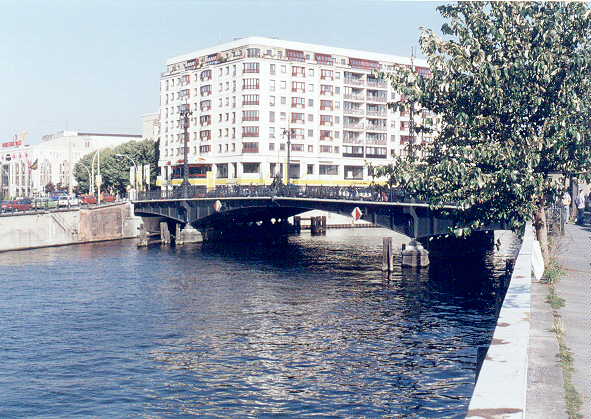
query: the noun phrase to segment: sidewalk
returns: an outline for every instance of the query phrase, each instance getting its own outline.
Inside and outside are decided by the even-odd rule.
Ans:
[[[570,224],[566,225],[565,234],[560,241],[558,249],[558,261],[565,274],[556,286],[556,294],[565,300],[565,305],[558,310],[564,323],[566,344],[573,354],[574,362],[573,384],[583,400],[581,411],[583,418],[591,419],[591,279],[591,226],[588,222],[585,226],[581,226]]]

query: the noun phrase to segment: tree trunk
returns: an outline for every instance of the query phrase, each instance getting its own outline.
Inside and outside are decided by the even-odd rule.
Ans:
[[[534,217],[534,226],[536,234],[536,237],[539,242],[544,260],[545,263],[547,263],[549,254],[547,230],[546,215],[545,210],[543,204],[540,204],[536,210]]]

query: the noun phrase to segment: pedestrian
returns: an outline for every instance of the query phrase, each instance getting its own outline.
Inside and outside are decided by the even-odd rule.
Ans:
[[[562,198],[563,212],[563,216],[564,222],[566,225],[569,221],[569,218],[571,201],[571,197],[568,191],[565,191]]]
[[[586,200],[586,196],[584,190],[582,189],[581,188],[575,199],[575,203],[577,207],[578,216],[577,217],[577,224],[582,225],[584,224],[584,213]]]

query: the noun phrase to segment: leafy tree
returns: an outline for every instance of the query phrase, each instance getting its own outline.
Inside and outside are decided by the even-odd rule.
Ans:
[[[157,156],[156,151],[157,143],[151,140],[145,140],[143,141],[131,141],[112,148],[105,148],[100,151],[100,165],[102,180],[101,191],[107,191],[113,194],[124,194],[129,183],[129,170],[132,165],[132,161],[137,165],[151,164],[151,182],[154,186],[157,173]],[[94,151],[84,156],[75,166],[74,171],[74,175],[80,187],[80,191],[84,193],[88,193],[90,184],[88,175],[92,168],[92,161],[94,157],[95,176],[96,172],[97,159]]]
[[[569,178],[588,171],[591,164],[591,104],[591,16],[586,4],[572,2],[461,2],[451,5],[441,6],[437,9],[447,21],[442,28],[444,39],[430,30],[422,30],[420,44],[429,64],[431,75],[422,75],[410,68],[401,68],[391,75],[383,74],[406,99],[390,105],[396,107],[410,104],[418,109],[430,110],[442,117],[442,123],[431,144],[414,144],[414,150],[396,158],[389,166],[377,170],[378,175],[387,176],[391,185],[405,188],[419,198],[426,199],[435,207],[452,202],[463,207],[461,223],[472,228],[501,223],[519,231],[527,220],[533,220],[543,252],[547,256],[547,231],[544,208],[557,200],[564,187],[563,182],[552,182],[552,175],[559,173]],[[429,131],[429,127],[417,125],[414,133]]]
[[[55,192],[56,189],[54,184],[51,181],[45,185],[44,190],[45,193],[51,193]]]

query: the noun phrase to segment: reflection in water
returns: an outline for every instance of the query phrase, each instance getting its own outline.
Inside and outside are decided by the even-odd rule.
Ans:
[[[326,237],[297,236],[280,246],[233,246],[136,249],[131,241],[0,254],[0,269],[5,294],[0,305],[1,343],[7,350],[6,379],[0,382],[0,390],[8,402],[0,406],[0,416],[59,415],[169,416],[192,414],[229,417],[240,416],[292,415],[453,417],[463,414],[473,387],[477,347],[488,344],[496,316],[496,301],[503,290],[504,255],[513,251],[507,247],[481,263],[435,266],[427,270],[400,269],[386,279],[381,271],[381,237],[389,232],[374,229],[329,231]]]

